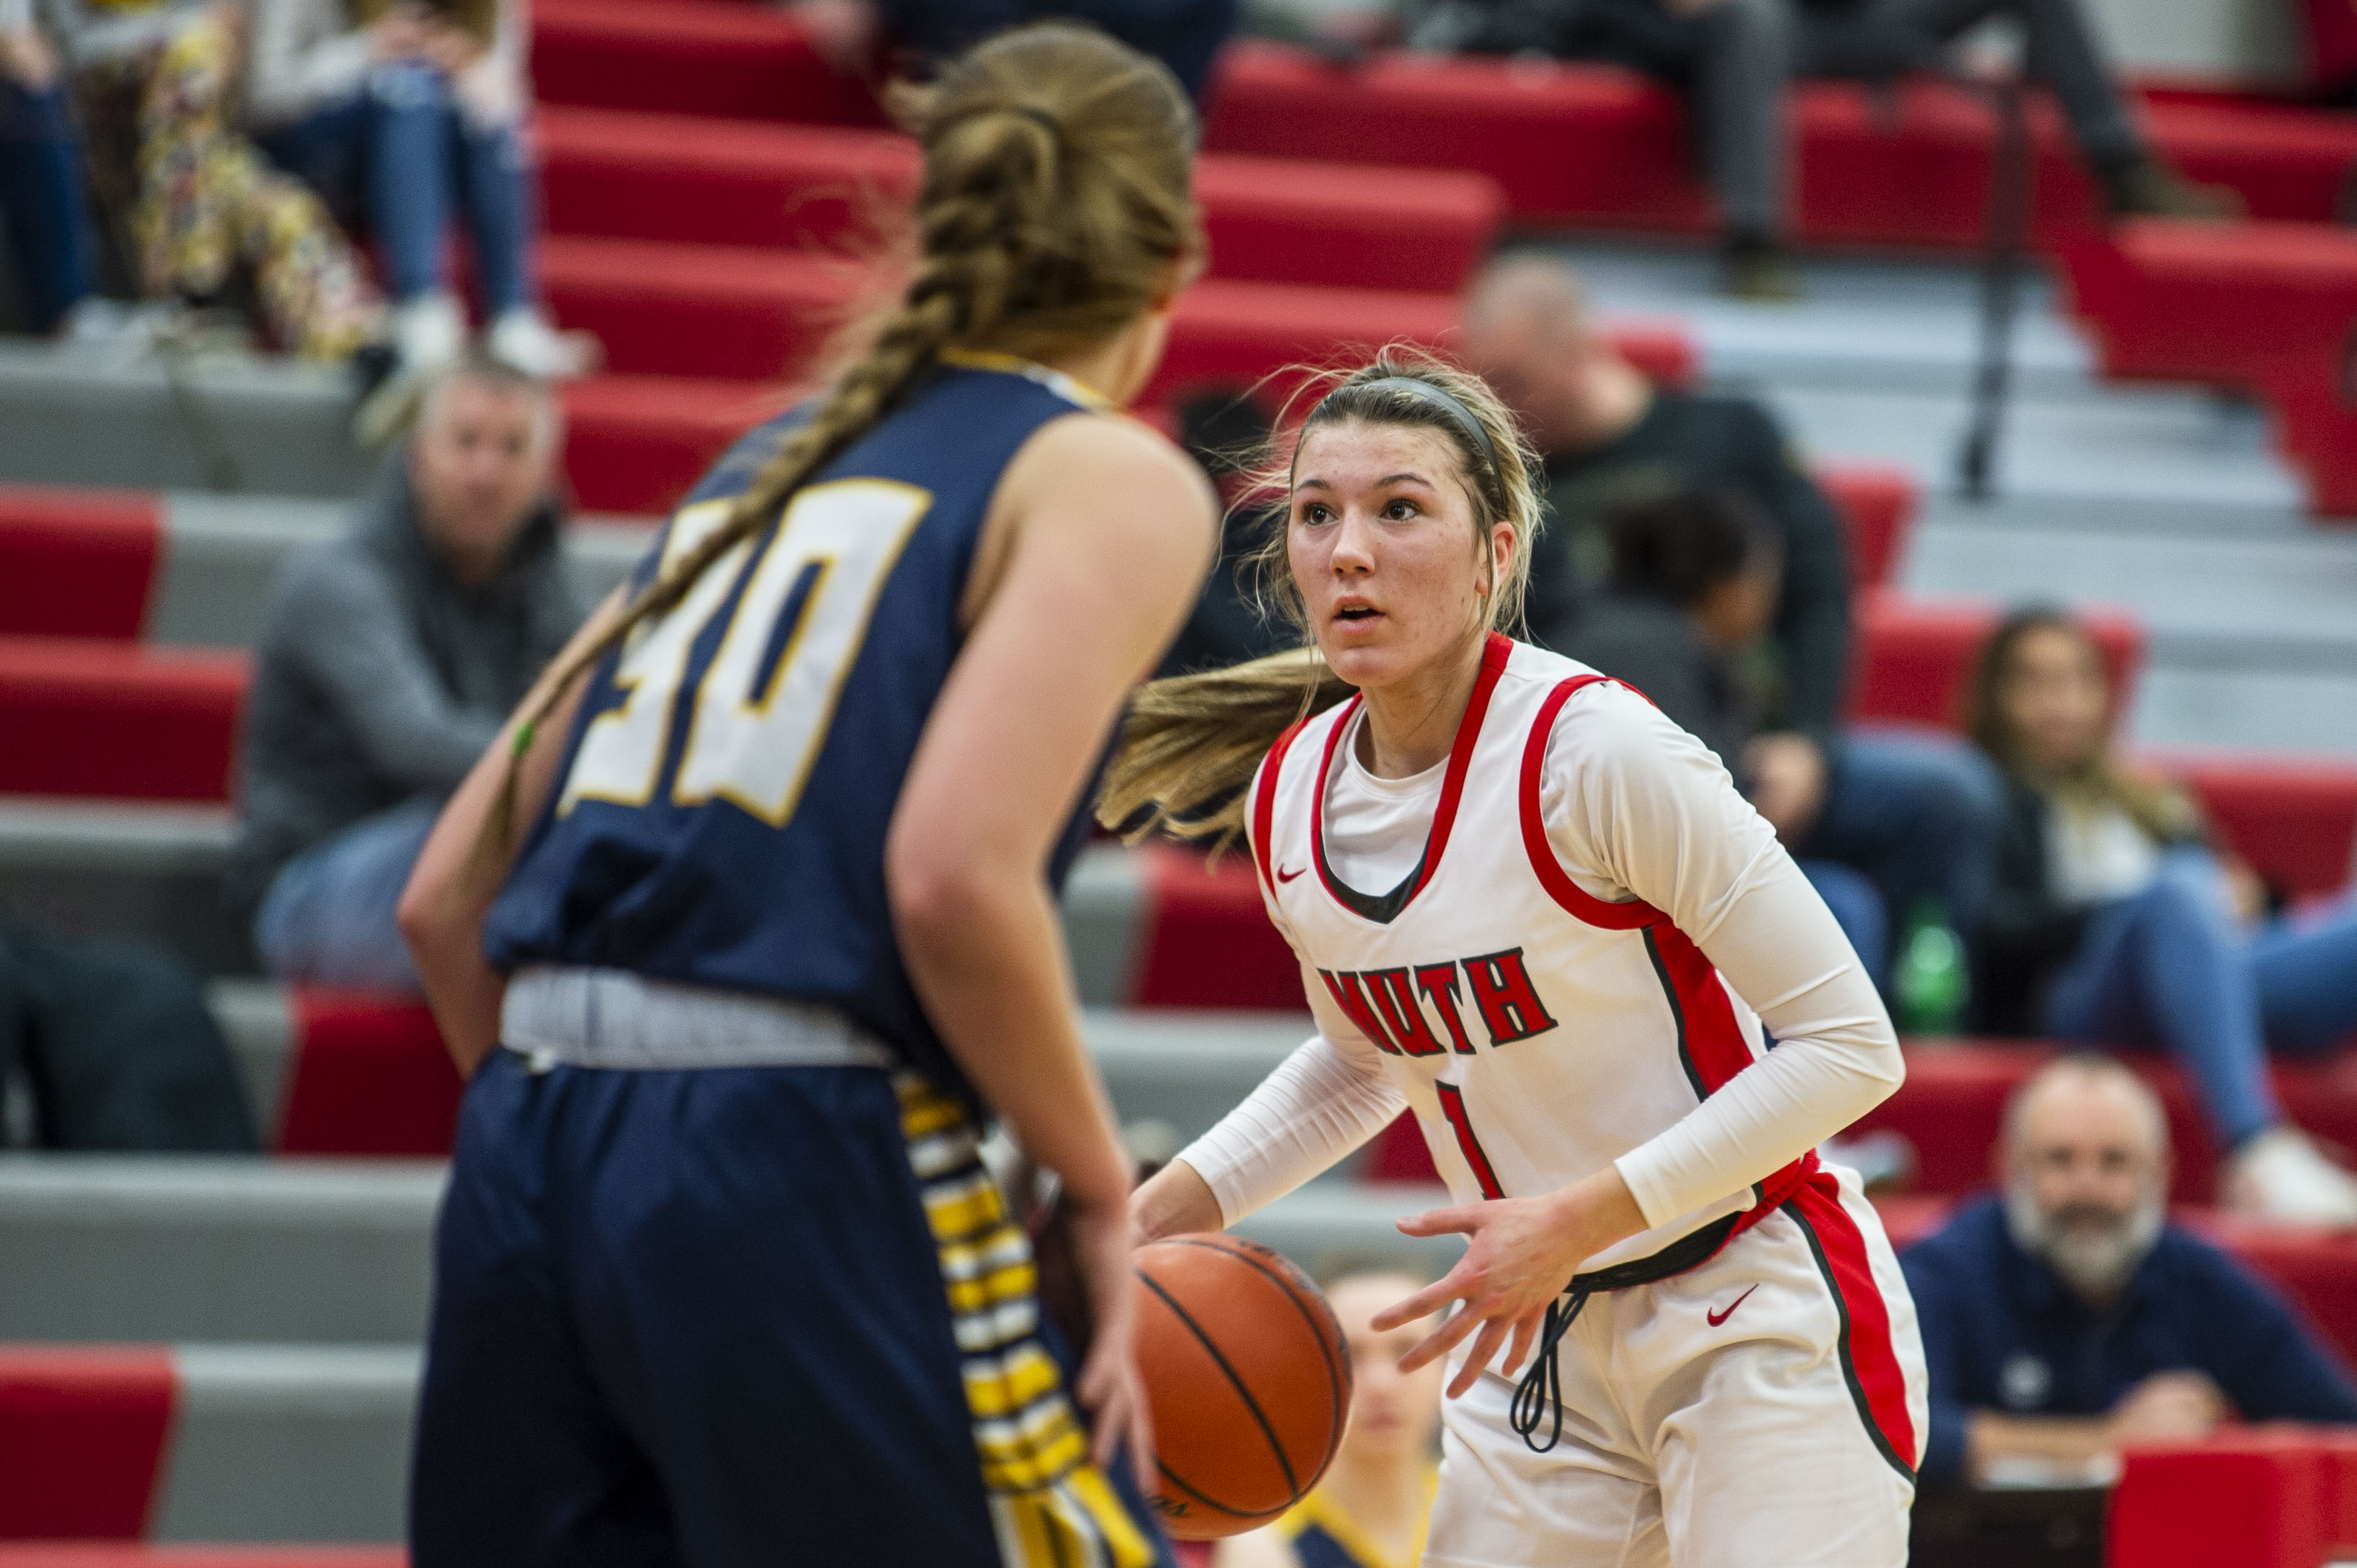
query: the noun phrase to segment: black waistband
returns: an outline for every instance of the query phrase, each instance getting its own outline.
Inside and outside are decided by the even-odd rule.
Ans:
[[[1653,1283],[1674,1276],[1706,1262],[1724,1245],[1738,1225],[1745,1211],[1737,1210],[1702,1227],[1650,1255],[1588,1273],[1576,1274],[1566,1288],[1571,1294],[1581,1294],[1615,1291]]]

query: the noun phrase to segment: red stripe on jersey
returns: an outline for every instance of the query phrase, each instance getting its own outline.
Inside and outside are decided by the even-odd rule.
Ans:
[[[1715,966],[1683,930],[1664,920],[1648,932],[1682,1018],[1684,1047],[1705,1097],[1717,1091],[1756,1059],[1726,987]],[[1765,1177],[1756,1191],[1754,1206],[1737,1222],[1736,1234],[1761,1221],[1820,1169],[1813,1149]]]
[[[1860,1415],[1884,1457],[1911,1481],[1918,1452],[1916,1435],[1907,1402],[1905,1374],[1894,1347],[1889,1309],[1872,1271],[1864,1236],[1840,1199],[1837,1182],[1831,1173],[1820,1171],[1793,1193],[1788,1206],[1813,1240],[1841,1317],[1840,1360]]]
[[[1258,873],[1264,886],[1273,897],[1277,889],[1270,870],[1270,843],[1275,795],[1283,763],[1290,746],[1308,721],[1307,715],[1287,727],[1274,743],[1262,764],[1254,799],[1252,821],[1253,849]]]
[[[1494,690],[1506,668],[1514,645],[1511,639],[1492,630],[1487,637],[1481,665],[1452,747],[1416,887],[1418,891],[1434,876],[1452,830],[1469,765]]]
[[[1664,972],[1684,1015],[1686,1049],[1706,1095],[1716,1091],[1754,1060],[1749,1043],[1737,1017],[1732,1002],[1714,965],[1681,929],[1665,921],[1652,929],[1652,936]]]
[[[1489,633],[1480,671],[1455,737],[1415,884],[1402,906],[1403,909],[1435,875],[1449,839],[1469,765],[1494,691],[1515,645],[1501,634]],[[1332,879],[1323,846],[1323,808],[1335,752],[1351,717],[1347,710],[1331,726],[1321,759],[1312,805],[1312,855],[1328,893],[1347,909],[1352,907]],[[1363,700],[1354,696],[1353,705]]]
[[[1555,719],[1566,702],[1577,691],[1608,679],[1602,675],[1590,674],[1569,678],[1559,683],[1543,703],[1525,744],[1520,779],[1521,824],[1528,859],[1544,889],[1566,910],[1587,924],[1612,929],[1631,929],[1666,922],[1663,913],[1641,900],[1617,904],[1592,896],[1578,886],[1560,865],[1545,832],[1541,798],[1544,757]]]
[[[1454,1131],[1460,1151],[1471,1170],[1485,1199],[1499,1199],[1505,1196],[1502,1187],[1471,1126],[1458,1086],[1440,1080],[1435,1087],[1443,1113]]]

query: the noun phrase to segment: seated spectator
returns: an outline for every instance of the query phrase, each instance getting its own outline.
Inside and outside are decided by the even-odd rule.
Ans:
[[[1430,1281],[1401,1270],[1351,1271],[1328,1282],[1324,1291],[1345,1336],[1354,1378],[1347,1427],[1333,1462],[1311,1493],[1274,1524],[1222,1541],[1211,1558],[1214,1568],[1410,1568],[1421,1562],[1437,1477],[1437,1444],[1447,1358],[1412,1373],[1401,1373],[1397,1362],[1430,1330],[1429,1319],[1378,1333],[1370,1326],[1374,1315],[1422,1289]]]
[[[1496,262],[1474,282],[1465,312],[1463,354],[1517,412],[1544,462],[1548,527],[1534,545],[1527,618],[1533,640],[1552,648],[1570,647],[1589,596],[1609,568],[1609,546],[1599,520],[1609,507],[1689,490],[1731,495],[1744,501],[1774,534],[1782,573],[1769,636],[1746,671],[1758,694],[1759,730],[1731,762],[1749,782],[1749,798],[1796,856],[1846,865],[1873,880],[1892,924],[1941,920],[1969,935],[1981,917],[2003,805],[1996,771],[1968,746],[1931,729],[1841,722],[1850,656],[1850,585],[1843,526],[1824,494],[1794,460],[1786,438],[1766,409],[1746,398],[1681,393],[1655,387],[1591,326],[1576,274],[1552,259],[1525,254]]]
[[[259,1144],[234,1064],[194,976],[169,954],[144,944],[72,940],[0,926],[0,1130],[21,1130],[29,1147],[57,1150],[157,1153],[253,1152]],[[14,1103],[13,1084],[30,1103]]]
[[[9,235],[24,325],[35,334],[74,333],[73,316],[95,295],[96,244],[84,199],[80,150],[66,103],[59,60],[35,25],[31,0],[0,0],[0,223]]]
[[[2239,211],[2240,199],[2229,191],[2190,184],[2158,157],[2136,124],[2101,47],[2085,0],[1797,0],[1797,28],[1790,52],[1796,75],[1877,80],[1937,64],[1941,52],[1963,35],[1995,16],[2009,19],[2022,30],[2027,76],[2053,93],[2096,187],[2102,216],[2108,219],[2145,216],[2221,219]]]
[[[1775,536],[1742,501],[1731,496],[1689,491],[1613,509],[1604,518],[1612,555],[1609,581],[1587,604],[1561,651],[1639,689],[1664,714],[1715,751],[1748,795],[1752,786],[1746,759],[1757,725],[1753,701],[1742,677],[1739,661],[1770,631],[1782,575]],[[1888,920],[1879,895],[1863,874],[1832,861],[1804,857],[1797,862],[1835,917],[1870,974],[1884,973],[1889,957]]]
[[[1722,288],[1737,297],[1770,300],[1797,298],[1802,286],[1785,254],[1791,178],[1783,101],[1790,76],[1788,0],[1457,0],[1432,8],[1408,36],[1416,47],[1505,55],[1530,53],[1627,66],[1688,94],[1703,176],[1714,200],[1720,236]]]
[[[256,943],[271,973],[291,981],[415,989],[415,975],[393,919],[396,903],[444,799],[479,758],[533,680],[583,618],[560,559],[558,507],[552,495],[559,438],[556,407],[547,390],[500,362],[479,356],[464,359],[427,388],[417,430],[387,461],[346,537],[311,548],[281,569],[258,651],[240,764],[241,831],[228,882],[232,902],[254,913]]]
[[[1424,46],[1508,54],[1527,51],[1627,65],[1691,94],[1702,158],[1722,231],[1723,287],[1738,297],[1794,298],[1801,286],[1783,253],[1793,187],[1787,88],[1796,75],[1883,80],[1913,70],[1937,68],[1943,51],[1961,35],[1993,16],[2009,17],[2024,29],[2029,74],[2057,96],[2109,216],[2222,217],[2233,208],[2231,197],[2189,184],[2158,159],[2136,126],[2098,46],[2083,0],[1454,0],[1435,8],[1410,38]]]
[[[1919,1476],[1927,1487],[1986,1482],[2084,1484],[2107,1479],[2123,1445],[2198,1439],[2225,1418],[2357,1423],[2357,1389],[2276,1293],[2227,1254],[2166,1221],[2169,1158],[2166,1121],[2153,1091],[2126,1068],[2101,1056],[2070,1055],[2049,1063],[2016,1090],[2006,1109],[1998,1172],[2004,1192],[1975,1201],[1900,1259],[1918,1312],[1930,1379],[1930,1430]]]
[[[391,341],[397,363],[385,397],[361,417],[363,436],[389,435],[414,409],[417,389],[457,358],[465,342],[466,319],[447,270],[445,239],[455,213],[469,242],[481,301],[490,321],[484,345],[490,355],[537,379],[582,374],[598,357],[594,338],[556,331],[544,311],[537,289],[534,171],[523,139],[525,18],[520,0],[456,0],[447,6],[366,0],[250,0],[253,40],[246,101],[248,118],[270,156],[340,207],[361,212],[382,253],[394,309]]]
[[[1238,0],[795,0],[794,7],[820,48],[848,70],[867,65],[879,33],[931,60],[951,58],[992,34],[1028,22],[1065,17],[1087,22],[1169,67],[1191,98],[1202,104],[1212,64],[1236,21]]]
[[[298,182],[274,169],[234,127],[234,92],[243,53],[241,10],[211,0],[43,0],[67,58],[89,135],[102,220],[121,230],[144,296],[201,305],[221,303],[250,280],[261,324],[277,348],[309,360],[342,361],[378,338],[383,327],[382,306],[360,261],[320,202]]]
[[[2325,1159],[2284,1117],[2268,1081],[2267,1053],[2326,1050],[2357,1031],[2357,904],[2347,901],[2302,919],[2267,917],[2265,894],[2249,868],[2211,843],[2198,808],[2182,791],[2124,769],[2110,748],[2111,693],[2099,650],[2083,627],[2059,611],[2029,610],[2008,618],[1981,651],[1969,694],[1970,732],[2007,777],[2008,810],[1981,953],[1984,1018],[1994,1031],[2169,1049],[2193,1078],[2218,1144],[2229,1156],[2220,1197],[2231,1208],[2291,1219],[2357,1225],[2357,1181]]]

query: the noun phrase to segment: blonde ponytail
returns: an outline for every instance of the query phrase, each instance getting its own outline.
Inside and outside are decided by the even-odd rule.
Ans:
[[[1242,841],[1248,805],[1244,794],[1265,754],[1289,725],[1346,699],[1353,692],[1318,655],[1299,589],[1292,578],[1287,542],[1293,457],[1311,429],[1348,422],[1431,429],[1448,439],[1474,512],[1476,549],[1500,521],[1512,527],[1516,542],[1507,576],[1491,586],[1484,608],[1491,629],[1519,629],[1533,542],[1541,524],[1536,463],[1508,410],[1480,379],[1422,350],[1394,344],[1356,368],[1311,375],[1287,404],[1311,403],[1297,433],[1274,435],[1239,505],[1268,507],[1273,521],[1266,538],[1249,558],[1263,613],[1279,613],[1303,636],[1303,647],[1233,667],[1151,682],[1137,692],[1101,794],[1097,821],[1134,840],[1157,830],[1220,849]]]
[[[583,677],[638,628],[674,609],[713,564],[778,520],[791,496],[886,416],[954,347],[1033,357],[1089,347],[1115,336],[1151,307],[1201,239],[1190,186],[1197,130],[1189,100],[1168,69],[1087,26],[1049,22],[1003,33],[950,65],[932,86],[895,89],[892,107],[924,147],[924,173],[914,212],[919,260],[898,300],[869,328],[866,349],[839,372],[806,420],[792,427],[716,527],[553,671],[518,731],[502,787],[475,847],[473,874],[487,882],[503,875],[517,838],[516,772],[538,729]]]

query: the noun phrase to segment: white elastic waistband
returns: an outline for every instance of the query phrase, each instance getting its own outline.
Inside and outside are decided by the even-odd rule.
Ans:
[[[501,1015],[502,1045],[543,1065],[643,1070],[767,1066],[843,1066],[888,1069],[896,1065],[892,1051],[832,1007],[663,981],[621,970],[538,966],[520,970],[508,983]]]

